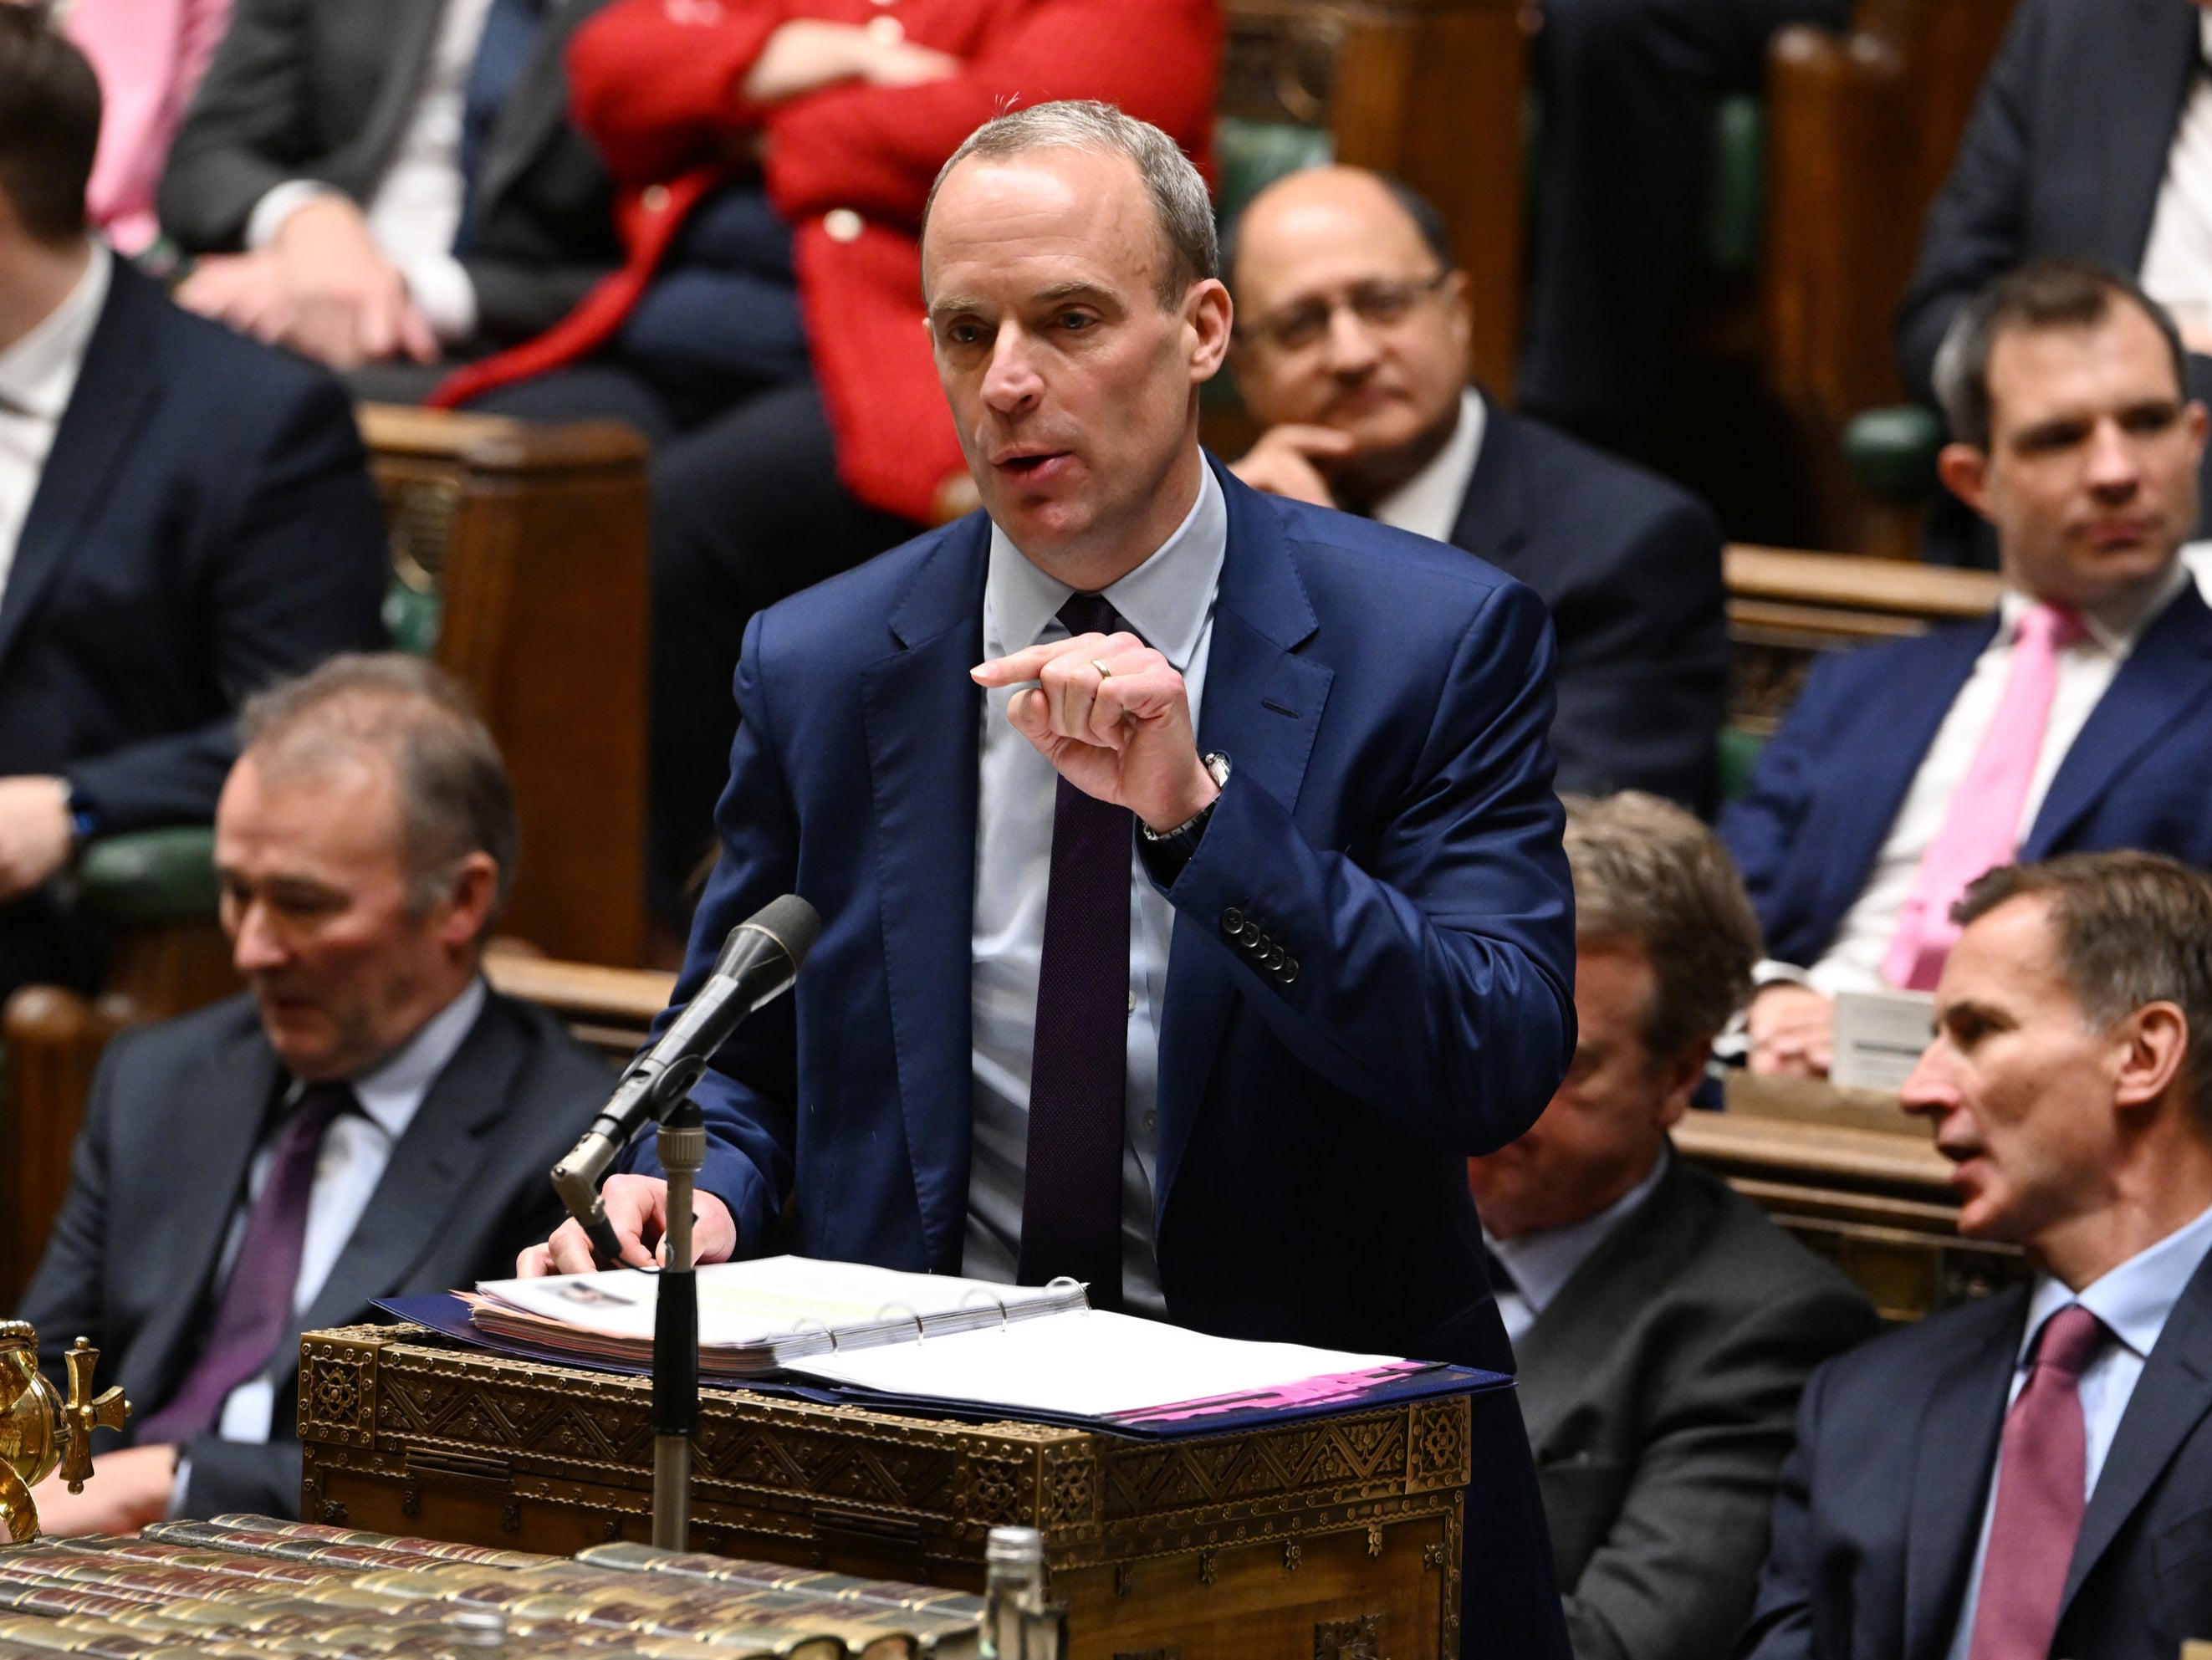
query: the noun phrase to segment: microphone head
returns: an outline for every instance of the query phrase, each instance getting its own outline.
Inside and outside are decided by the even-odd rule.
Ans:
[[[802,965],[821,931],[820,915],[810,903],[794,894],[778,897],[730,932],[717,964],[717,973],[732,972],[762,952],[774,949],[763,943],[763,935],[780,945],[789,958],[793,974]]]
[[[774,900],[753,918],[753,924],[781,941],[791,958],[794,970],[802,966],[821,933],[821,916],[812,905],[796,894],[788,894]]]

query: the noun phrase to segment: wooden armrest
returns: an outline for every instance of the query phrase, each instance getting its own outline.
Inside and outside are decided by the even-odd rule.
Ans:
[[[357,406],[356,417],[365,446],[374,454],[467,463],[472,469],[491,472],[524,472],[638,465],[650,451],[647,440],[632,428],[612,420],[537,424],[505,417],[389,404],[366,404]]]
[[[1778,1175],[1800,1179],[1819,1177],[1827,1185],[1875,1188],[1929,1202],[1951,1202],[1950,1163],[1931,1146],[1891,1131],[1809,1122],[1729,1111],[1687,1113],[1671,1132],[1676,1146],[1686,1156],[1729,1175]]]
[[[1758,599],[1826,606],[1840,610],[1894,613],[1944,621],[1984,617],[1996,608],[2002,584],[1995,574],[1840,555],[1732,544],[1724,551],[1724,578],[1731,599]]]

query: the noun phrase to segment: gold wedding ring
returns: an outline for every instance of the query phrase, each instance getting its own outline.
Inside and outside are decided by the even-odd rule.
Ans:
[[[1103,680],[1112,678],[1110,670],[1099,660],[1091,660],[1091,665]]]

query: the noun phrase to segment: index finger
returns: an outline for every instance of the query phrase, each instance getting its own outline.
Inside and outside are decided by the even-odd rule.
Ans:
[[[1315,424],[1291,423],[1280,425],[1272,429],[1268,435],[1307,455],[1343,456],[1351,453],[1357,443],[1352,435],[1335,428]]]
[[[971,669],[971,678],[985,687],[1001,687],[1037,679],[1046,664],[1079,649],[1082,636],[1039,643],[1000,659],[989,660]]]

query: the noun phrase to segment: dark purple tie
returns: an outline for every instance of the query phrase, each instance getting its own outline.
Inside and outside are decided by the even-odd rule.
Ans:
[[[331,1122],[356,1103],[349,1085],[341,1082],[308,1085],[278,1133],[266,1179],[248,1214],[242,1242],[198,1360],[170,1399],[141,1422],[135,1437],[140,1444],[181,1443],[215,1427],[229,1393],[266,1371],[289,1325],[301,1257],[308,1205],[321,1145]]]
[[[1129,810],[1091,798],[1062,778],[1057,781],[1049,879],[1035,1024],[1018,1280],[1033,1286],[1065,1274],[1088,1283],[1092,1306],[1117,1310],[1121,1304],[1121,1196],[1129,987],[1129,887],[1134,817]],[[1109,602],[1097,594],[1073,594],[1058,613],[1072,635],[1114,632],[1120,624]]]
[[[2086,1509],[2086,1430],[2078,1393],[2080,1377],[2107,1335],[2102,1323],[2087,1309],[2075,1303],[2051,1316],[2039,1335],[2029,1376],[2008,1414],[2003,1430],[1998,1484],[1971,1640],[1970,1660],[2047,1660],[2056,1633],[2064,1584]]]

